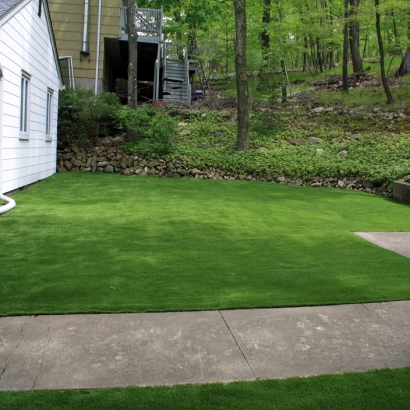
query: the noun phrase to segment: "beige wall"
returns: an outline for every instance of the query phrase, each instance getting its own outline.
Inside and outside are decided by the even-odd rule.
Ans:
[[[83,79],[77,83],[89,84],[91,80],[95,81],[96,69],[97,36],[98,14],[98,0],[89,0],[89,22],[88,39],[90,46],[90,54],[80,56],[80,51],[82,47],[83,29],[84,0],[48,0],[59,56],[72,56],[75,79]],[[104,43],[104,37],[114,38],[118,38],[119,28],[119,20],[120,0],[102,0],[99,68],[98,75],[100,85],[103,79]],[[102,91],[99,84],[99,92]]]

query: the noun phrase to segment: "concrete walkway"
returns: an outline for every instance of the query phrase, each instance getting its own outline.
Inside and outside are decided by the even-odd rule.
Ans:
[[[21,390],[62,389],[182,384],[187,383],[222,382],[352,372],[378,368],[410,366],[410,301],[384,303],[294,308],[138,314],[117,314],[8,317],[0,318],[0,390]]]
[[[395,252],[400,254],[410,259],[410,232],[355,232],[356,235],[359,236],[376,245]]]

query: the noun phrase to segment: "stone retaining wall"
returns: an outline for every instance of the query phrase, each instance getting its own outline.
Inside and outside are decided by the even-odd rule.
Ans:
[[[299,178],[291,178],[283,176],[273,177],[262,177],[251,174],[240,174],[231,172],[214,167],[208,167],[200,169],[186,165],[182,160],[176,160],[172,162],[167,162],[164,157],[159,159],[127,155],[120,147],[112,146],[97,146],[80,148],[75,146],[58,149],[57,162],[57,172],[75,171],[80,172],[99,172],[110,173],[117,172],[127,176],[139,175],[144,176],[173,177],[177,178],[184,177],[207,179],[234,180],[258,180],[264,182],[274,182],[285,185],[320,187],[320,186],[382,194],[386,197],[392,197],[391,189],[385,185],[377,186],[372,182],[360,177],[342,177],[324,178],[318,176],[311,180],[303,180]]]
[[[408,183],[401,181],[395,181],[393,185],[393,198],[398,201],[406,204],[410,204],[410,183]]]

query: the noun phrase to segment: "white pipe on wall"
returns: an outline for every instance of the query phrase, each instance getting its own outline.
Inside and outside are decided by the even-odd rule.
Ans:
[[[97,43],[96,62],[96,69],[95,88],[95,93],[97,96],[98,92],[98,80],[99,64],[100,44],[100,39],[101,19],[101,12],[102,0],[99,0],[98,16],[97,33]]]

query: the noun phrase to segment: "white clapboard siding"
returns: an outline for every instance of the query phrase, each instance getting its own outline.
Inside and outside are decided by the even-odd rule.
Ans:
[[[51,31],[51,22],[49,16],[47,3],[43,0],[41,17],[38,16],[39,0],[24,0],[18,2],[11,12],[0,18],[0,66],[3,72],[0,116],[2,116],[0,123],[0,192],[6,193],[45,178],[53,174],[56,168],[58,98],[59,90],[62,86],[54,40]],[[30,81],[29,114],[29,136],[22,140],[19,130],[20,120],[20,94],[22,70],[31,75]],[[53,90],[51,139],[46,139],[46,117],[47,95],[48,89]]]

